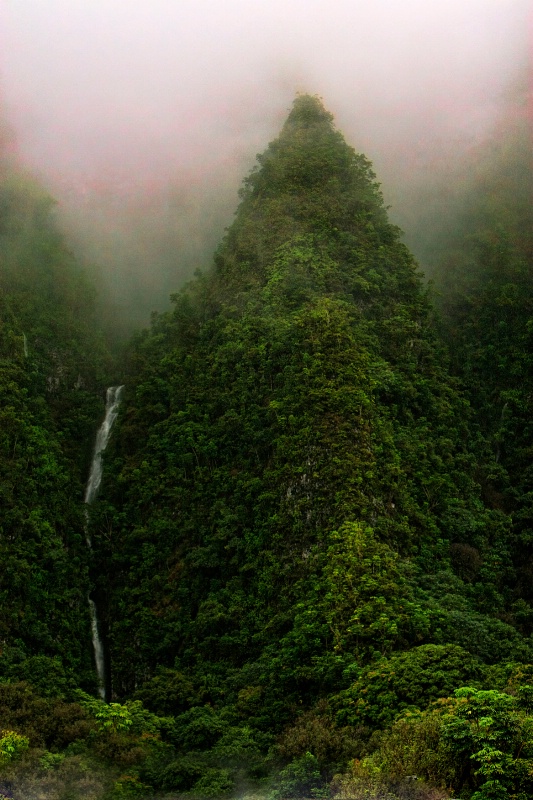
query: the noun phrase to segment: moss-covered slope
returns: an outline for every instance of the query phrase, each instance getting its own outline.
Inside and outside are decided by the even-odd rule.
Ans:
[[[469,426],[470,408],[446,368],[446,358],[432,330],[430,309],[413,260],[388,218],[370,163],[346,144],[317,97],[299,96],[279,136],[258,159],[258,166],[244,182],[237,216],[215,256],[213,267],[174,297],[174,311],[156,318],[150,332],[138,338],[131,350],[126,408],[106,501],[101,502],[100,547],[107,598],[115,688],[121,695],[150,680],[161,666],[183,668],[206,686],[211,701],[234,707],[244,690],[262,700],[245,711],[259,726],[277,727],[301,705],[348,686],[354,669],[392,651],[426,643],[456,643],[488,661],[530,651],[516,630],[494,617],[505,610],[506,539],[509,521],[503,512],[483,505],[476,479],[476,442]]]

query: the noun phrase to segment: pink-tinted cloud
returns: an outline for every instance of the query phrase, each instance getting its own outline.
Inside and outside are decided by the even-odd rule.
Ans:
[[[16,135],[21,158],[47,181],[65,204],[90,200],[91,213],[78,214],[78,241],[90,241],[91,231],[106,242],[106,265],[112,272],[112,246],[123,248],[121,258],[133,264],[138,257],[140,276],[147,259],[155,270],[158,256],[146,254],[146,240],[129,239],[123,208],[151,198],[150,220],[158,230],[171,218],[170,207],[178,195],[183,223],[172,222],[169,246],[182,266],[164,280],[164,292],[202,256],[202,225],[211,226],[204,242],[206,248],[230,220],[240,179],[281,125],[296,91],[320,93],[349,142],[373,159],[386,192],[396,199],[399,184],[407,187],[418,167],[433,160],[435,152],[456,147],[483,136],[497,114],[505,86],[527,62],[531,11],[529,0],[218,0],[0,0],[0,98]],[[185,257],[180,249],[182,223],[199,246]],[[161,269],[169,270],[170,255]]]

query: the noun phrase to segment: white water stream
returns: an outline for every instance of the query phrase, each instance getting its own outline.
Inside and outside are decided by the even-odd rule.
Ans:
[[[107,388],[105,417],[98,431],[88,480],[84,498],[84,502],[88,507],[94,502],[101,484],[102,476],[102,456],[107,446],[113,424],[117,416],[120,403],[123,386],[115,386]],[[88,601],[90,613],[92,638],[98,681],[98,690],[101,698],[105,700],[105,661],[103,645],[99,630],[98,619],[98,612],[95,602],[89,597]],[[86,519],[85,534],[88,547],[92,551],[92,544],[88,521],[88,509],[86,509]]]

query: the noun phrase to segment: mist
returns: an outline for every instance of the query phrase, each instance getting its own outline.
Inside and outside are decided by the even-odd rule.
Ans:
[[[530,0],[338,0],[332,3],[325,0],[129,0],[0,0],[0,101],[3,145],[21,166],[34,172],[58,201],[57,217],[75,254],[92,272],[119,327],[126,333],[149,320],[150,311],[167,307],[169,297],[199,268],[209,267],[211,254],[236,211],[238,186],[268,142],[276,136],[297,91],[320,95],[349,143],[372,160],[393,220],[401,226],[423,269],[429,270],[428,205],[445,214],[446,201],[464,179],[464,160],[490,138],[495,125],[514,115],[525,94],[516,84],[526,74],[531,17]]]

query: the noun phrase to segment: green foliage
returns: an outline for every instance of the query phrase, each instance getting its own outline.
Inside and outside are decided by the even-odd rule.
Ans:
[[[174,743],[186,750],[195,750],[207,748],[213,745],[219,738],[227,727],[227,724],[211,706],[197,706],[176,717]]]
[[[112,796],[113,800],[116,798],[127,798],[134,797],[141,798],[146,797],[146,793],[150,790],[150,786],[142,783],[136,775],[123,775],[115,783],[113,787]]]
[[[172,312],[154,316],[151,329],[133,338],[124,361],[126,392],[120,427],[107,453],[105,492],[90,514],[92,552],[86,547],[82,489],[102,400],[108,358],[95,326],[93,293],[55,228],[51,200],[31,182],[11,174],[0,181],[0,605],[0,717],[15,737],[27,741],[44,784],[64,775],[77,788],[82,755],[104,764],[100,787],[116,798],[166,790],[206,797],[230,795],[241,782],[265,777],[278,759],[287,762],[273,781],[272,798],[325,797],[332,773],[354,758],[348,776],[337,783],[341,796],[366,796],[440,798],[447,787],[475,800],[506,797],[522,800],[531,794],[531,670],[533,618],[530,584],[531,284],[526,236],[511,235],[498,209],[473,211],[458,235],[462,250],[441,305],[453,376],[413,259],[390,222],[370,162],[347,145],[318,98],[299,95],[278,138],[270,144],[243,186],[236,218],[216,253],[213,266],[173,297]],[[87,597],[90,588],[97,596],[110,652],[114,699],[109,705],[73,688],[94,689]],[[441,789],[407,781],[415,773]]]
[[[156,675],[135,692],[135,697],[159,716],[171,715],[175,716],[184,711],[198,700],[191,680],[181,672],[176,670],[161,668]]]
[[[469,774],[476,788],[472,796],[473,800],[514,797],[526,799],[533,790],[533,719],[525,709],[530,693],[526,691],[517,698],[494,690],[484,691],[466,688],[455,691],[457,701],[450,713],[444,716],[441,735],[446,745],[457,761],[456,774]]]
[[[532,565],[531,554],[532,520],[531,421],[533,417],[531,377],[533,373],[532,353],[533,273],[531,261],[533,253],[531,196],[532,178],[529,127],[518,103],[526,105],[525,92],[487,144],[472,153],[468,164],[461,167],[462,176],[467,170],[469,180],[459,182],[461,189],[447,213],[447,235],[441,239],[434,255],[435,278],[439,289],[438,300],[442,316],[442,331],[450,346],[453,368],[463,381],[483,436],[484,460],[494,462],[483,470],[482,480],[487,504],[511,514],[512,526],[507,545],[513,561],[513,593],[531,605]],[[530,615],[524,615],[519,623],[528,634],[533,630]]]
[[[160,780],[162,789],[171,790],[186,791],[190,790],[202,775],[205,769],[205,762],[192,755],[183,755],[174,760],[166,766]]]
[[[23,681],[31,684],[38,694],[45,697],[65,697],[69,695],[77,682],[77,677],[73,669],[67,670],[58,656],[51,657],[43,655],[37,655],[24,658],[23,653],[14,649],[5,648],[0,661],[4,679],[11,681]]]
[[[73,742],[87,737],[93,727],[85,710],[76,703],[66,702],[59,698],[44,698],[39,696],[30,685],[22,683],[0,684],[0,717],[3,725],[11,728],[21,735],[28,738],[32,747],[45,747],[50,750],[66,747]]]
[[[385,776],[400,778],[414,772],[437,785],[450,787],[452,791],[474,800],[486,800],[493,798],[526,800],[531,795],[533,767],[533,723],[528,704],[530,697],[529,687],[516,697],[496,690],[479,690],[468,686],[455,691],[455,697],[443,700],[428,710],[418,714],[408,714],[394,723],[390,730],[378,738],[376,751],[358,767],[358,775],[371,774],[373,770]]]
[[[29,747],[29,739],[21,735],[14,731],[8,730],[2,730],[0,734],[0,766],[4,764],[20,757]]]
[[[404,638],[408,629],[416,624],[422,628],[422,635],[426,632],[427,624],[424,620],[423,611],[414,604],[406,572],[397,554],[387,545],[377,541],[372,530],[357,523],[346,523],[339,532],[334,531],[330,537],[330,545],[326,555],[324,593],[325,616],[331,631],[333,649],[338,652],[349,651],[357,656],[366,651],[385,654],[391,650],[397,642]]]
[[[99,729],[103,731],[107,731],[115,733],[126,731],[132,726],[133,722],[131,715],[127,707],[122,706],[117,703],[111,703],[108,705],[102,703],[100,708],[96,711],[95,715]]]
[[[39,758],[39,763],[42,769],[46,771],[56,769],[60,766],[63,761],[65,757],[65,753],[54,753],[47,751]]]
[[[86,756],[45,752],[44,757],[41,750],[34,753],[30,750],[20,762],[12,762],[4,773],[6,780],[0,780],[0,798],[4,799],[45,797],[49,800],[108,800],[116,774]]]
[[[127,768],[129,777],[133,775],[129,770],[135,770],[135,776],[149,779],[154,778],[153,782],[161,783],[155,776],[164,770],[172,753],[171,746],[162,741],[161,732],[172,728],[172,720],[159,718],[143,707],[140,701],[130,701],[124,705],[117,703],[106,703],[78,690],[76,694],[81,705],[93,721],[92,730],[85,743],[86,747],[102,761],[106,764],[117,765],[122,769]]]
[[[97,419],[101,411],[100,393],[110,361],[94,320],[94,293],[64,242],[55,222],[52,199],[27,176],[5,170],[0,177],[0,409],[0,560],[1,637],[7,652],[20,651],[20,672],[13,677],[31,679],[44,693],[63,693],[73,677],[88,688],[93,682],[90,649],[90,628],[86,598],[89,586],[87,550],[83,533],[82,490]],[[0,676],[9,677],[11,665],[1,658]],[[51,684],[46,689],[46,672]]]
[[[387,779],[368,770],[368,764],[363,764],[356,762],[346,775],[337,777],[333,784],[335,795],[340,800],[448,800],[450,794],[447,790],[441,789],[423,781],[414,775],[402,780]]]
[[[468,681],[483,681],[485,670],[482,664],[462,648],[454,645],[428,645],[413,648],[405,653],[397,654],[372,664],[362,670],[354,683],[335,698],[334,703],[337,709],[336,719],[339,724],[364,725],[371,728],[388,727],[398,715],[408,710],[423,710],[432,702],[452,694],[456,687]]]
[[[433,713],[409,714],[398,720],[383,734],[374,738],[373,744],[378,746],[371,755],[354,764],[353,771],[355,777],[360,778],[374,777],[383,780],[399,781],[410,775],[417,775],[427,780],[433,785],[444,787],[453,785],[454,773],[453,760],[451,764],[441,739],[441,721],[438,715]]]
[[[272,800],[284,800],[284,798],[316,798],[327,797],[329,793],[322,778],[317,759],[311,753],[307,752],[299,758],[294,760],[279,772],[274,788],[268,797]]]
[[[195,784],[192,789],[193,796],[208,797],[222,797],[231,795],[234,790],[234,782],[229,771],[230,770],[211,768],[206,770],[200,779]]]
[[[352,726],[335,727],[329,707],[322,700],[316,708],[299,715],[295,722],[285,729],[276,743],[275,752],[284,759],[290,761],[310,753],[316,758],[321,771],[328,772],[342,768],[349,759],[360,754],[362,741]]]
[[[451,542],[499,547],[500,561],[481,566],[485,588],[466,600],[469,612],[503,609],[502,574],[509,561],[504,547],[507,518],[491,517],[484,507],[475,477],[476,463],[467,450],[469,409],[445,367],[414,261],[389,223],[370,164],[348,147],[317,98],[299,97],[279,138],[270,145],[245,183],[237,216],[215,256],[215,266],[174,297],[174,311],[154,318],[152,329],[134,340],[129,354],[127,407],[112,456],[105,520],[96,521],[95,539],[106,574],[114,684],[123,697],[133,692],[158,713],[179,714],[200,703],[233,704],[247,686],[260,686],[262,710],[247,709],[248,718],[261,729],[281,730],[299,706],[311,707],[322,694],[346,688],[345,669],[439,637],[444,624],[430,596],[416,596],[417,573],[447,567]],[[458,582],[454,593],[464,598],[466,581]]]

